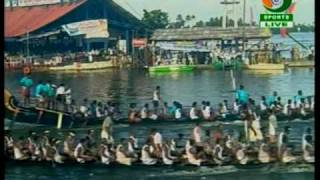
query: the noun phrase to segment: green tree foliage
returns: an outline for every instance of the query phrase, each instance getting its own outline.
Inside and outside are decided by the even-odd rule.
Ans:
[[[161,29],[166,28],[169,24],[169,17],[167,12],[164,12],[160,10],[153,10],[148,12],[147,10],[143,10],[144,14],[142,20],[142,21],[145,25],[150,31],[153,31],[157,29]]]
[[[303,24],[293,24],[295,25],[291,28],[287,28],[287,30],[289,33],[296,32],[314,32],[314,26],[310,24],[309,25]],[[274,29],[276,28],[270,30],[273,32],[271,33],[276,34],[280,34],[280,29]]]

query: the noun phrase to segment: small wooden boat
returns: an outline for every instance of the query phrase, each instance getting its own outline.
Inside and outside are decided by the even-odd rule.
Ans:
[[[193,71],[195,67],[194,65],[161,65],[159,66],[153,66],[148,68],[149,72],[174,72],[189,71]]]
[[[15,122],[27,123],[34,124],[51,126],[55,126],[59,129],[72,128],[89,126],[94,125],[101,125],[105,117],[99,118],[85,118],[71,114],[70,113],[42,108],[29,108],[18,106],[14,97],[7,89],[4,93],[5,97],[5,116],[6,118]]]
[[[251,70],[285,70],[285,65],[283,64],[279,64],[263,63],[258,63],[260,64],[244,65],[244,66],[246,69]]]

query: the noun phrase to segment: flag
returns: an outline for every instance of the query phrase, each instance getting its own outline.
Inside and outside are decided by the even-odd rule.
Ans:
[[[287,14],[291,14],[295,12],[296,10],[296,2],[295,2],[289,7],[287,12],[289,13]]]
[[[280,30],[280,34],[282,38],[285,38],[287,36],[288,32],[286,28],[281,28]]]
[[[288,8],[287,13],[290,14],[294,13],[296,10],[296,2],[295,2]],[[280,32],[281,37],[285,38],[287,36],[288,32],[286,28],[282,28],[281,27]]]

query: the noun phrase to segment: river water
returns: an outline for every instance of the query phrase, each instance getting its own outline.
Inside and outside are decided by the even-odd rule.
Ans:
[[[81,102],[83,98],[87,98],[91,100],[105,101],[114,101],[119,103],[122,111],[125,111],[128,107],[128,103],[134,102],[141,106],[146,102],[150,102],[152,97],[152,92],[157,85],[161,86],[161,94],[164,100],[170,103],[175,100],[179,101],[185,105],[190,105],[194,101],[200,102],[205,99],[215,105],[226,99],[230,101],[234,100],[233,95],[229,92],[232,88],[230,72],[205,70],[186,73],[156,74],[150,74],[142,70],[104,70],[90,73],[75,73],[71,74],[61,73],[34,73],[32,76],[35,82],[39,80],[51,80],[55,83],[63,83],[72,88],[73,97],[77,102]],[[241,169],[231,166],[210,168],[204,167],[199,168],[195,167],[181,168],[183,167],[146,167],[142,168],[136,167],[90,167],[78,166],[54,167],[50,165],[46,166],[34,166],[12,165],[8,164],[5,169],[6,179],[10,180],[27,179],[71,179],[83,180],[92,179],[135,179],[139,180],[152,179],[171,179],[182,180],[186,179],[217,180],[243,180],[247,179],[276,180],[280,179],[289,180],[310,180],[314,179],[314,167],[303,165],[281,166],[275,165],[263,167],[256,169]],[[278,94],[285,100],[293,97],[301,88],[305,95],[314,95],[315,79],[314,69],[304,68],[297,68],[284,71],[258,72],[254,71],[238,71],[234,72],[237,85],[243,84],[253,98],[258,100],[261,95],[269,95],[274,91],[278,91]],[[138,138],[140,142],[144,142],[146,136],[149,130],[150,126],[137,126],[133,127],[125,126],[116,126],[114,135],[118,141],[120,137],[127,137],[130,132],[134,132]],[[165,125],[154,126],[163,133],[164,138],[168,138],[177,137],[177,133],[184,133],[187,137],[191,132],[193,125],[183,125],[178,123],[171,126]],[[290,139],[299,149],[301,141],[301,136],[306,127],[313,127],[314,121],[304,122],[290,122],[292,129]],[[19,85],[18,80],[22,77],[22,73],[18,72],[7,72],[5,78],[5,87],[12,91],[19,99]],[[240,130],[243,128],[241,124],[232,124],[230,125],[225,125],[225,129],[235,129]],[[216,129],[212,125],[208,124],[203,127],[209,129]],[[83,134],[88,129],[82,129],[77,131],[78,134]],[[280,129],[287,124],[285,123],[280,123]],[[32,128],[36,130],[44,130],[39,128]],[[29,129],[24,126],[24,130]]]

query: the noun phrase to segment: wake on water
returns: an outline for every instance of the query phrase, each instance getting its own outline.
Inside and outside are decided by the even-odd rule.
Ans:
[[[161,176],[164,177],[181,177],[185,176],[192,177],[197,177],[215,175],[219,175],[232,173],[243,172],[252,172],[265,174],[266,173],[295,173],[310,172],[314,172],[314,165],[306,164],[296,164],[292,165],[267,165],[263,167],[259,168],[247,169],[240,169],[235,166],[231,165],[230,166],[206,167],[195,167],[189,170],[176,170],[173,172],[167,172],[162,174]],[[150,175],[148,177],[154,177],[157,175]]]

